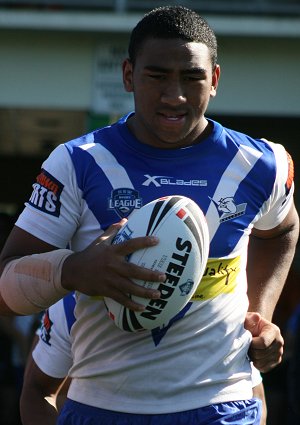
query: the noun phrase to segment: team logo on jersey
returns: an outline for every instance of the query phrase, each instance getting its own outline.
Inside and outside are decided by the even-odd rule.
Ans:
[[[189,294],[191,291],[193,287],[194,283],[194,281],[190,279],[188,279],[187,282],[184,283],[179,286],[179,288],[181,292],[180,296],[185,296]]]
[[[207,186],[207,180],[197,179],[186,179],[188,180],[178,179],[173,177],[167,176],[151,176],[147,174],[143,176],[147,178],[146,179],[141,185],[149,187],[151,183],[152,184],[156,187],[160,187],[165,185],[172,186],[195,186],[193,187]]]
[[[142,201],[139,195],[139,191],[129,188],[119,188],[111,191],[111,198],[109,198],[109,210],[115,210],[118,215],[122,218],[126,217],[135,209],[140,209],[142,205]]]
[[[59,217],[61,204],[60,202],[60,198],[64,185],[56,179],[49,173],[43,169],[42,169],[40,174],[37,176],[36,181],[33,185],[33,191],[29,200],[29,204],[35,208],[46,213],[54,216]]]
[[[42,321],[40,332],[40,337],[47,345],[51,346],[50,340],[51,338],[51,331],[53,324],[53,323],[50,318],[49,314],[49,310],[46,310],[46,311],[43,316]]]
[[[219,222],[220,220],[220,223],[230,220],[245,214],[247,203],[236,204],[236,203],[233,197],[226,197],[224,198],[220,198],[220,200],[215,202],[212,198],[208,198],[213,202],[217,209],[220,217]]]

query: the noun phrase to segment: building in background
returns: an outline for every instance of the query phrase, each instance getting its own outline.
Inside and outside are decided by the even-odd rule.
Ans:
[[[264,137],[284,143],[289,149],[297,162],[299,157],[297,140],[300,128],[299,76],[300,62],[300,0],[195,0],[191,1],[119,0],[0,0],[0,177],[2,184],[0,206],[23,202],[30,190],[31,182],[38,170],[41,158],[45,157],[54,146],[98,126],[108,123],[132,107],[131,95],[122,89],[121,64],[126,51],[129,32],[144,13],[154,7],[166,4],[181,4],[198,10],[209,22],[217,34],[219,42],[219,60],[222,70],[219,94],[210,107],[210,115],[221,120],[224,124],[258,137]]]

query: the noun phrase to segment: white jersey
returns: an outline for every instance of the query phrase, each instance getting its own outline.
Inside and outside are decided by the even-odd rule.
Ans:
[[[253,226],[259,229],[270,229],[279,224],[285,217],[292,201],[293,186],[287,154],[282,146],[262,140],[255,140],[243,134],[224,128],[213,120],[213,133],[200,143],[186,148],[170,150],[162,150],[141,143],[128,131],[125,116],[117,123],[60,146],[46,160],[34,186],[32,195],[17,223],[20,227],[48,243],[61,248],[68,246],[75,251],[83,250],[111,224],[128,215],[135,209],[158,197],[175,194],[190,197],[202,208],[208,223],[210,235],[210,254],[205,273],[191,302],[164,327],[138,333],[131,333],[119,330],[108,317],[103,300],[76,293],[76,321],[71,330],[73,363],[70,373],[72,380],[68,397],[76,401],[100,408],[133,413],[166,413],[193,409],[215,403],[252,398],[251,367],[247,356],[251,335],[243,326],[248,306],[246,272],[247,247],[249,235]]]
[[[47,375],[56,378],[66,378],[72,365],[72,339],[70,333],[72,327],[76,320],[74,315],[75,303],[75,298],[73,292],[47,309],[42,317],[41,325],[37,332],[39,339],[32,353],[32,356],[37,366]],[[252,373],[251,377],[253,388],[262,382],[262,377],[259,371],[255,368],[251,361],[251,367]]]

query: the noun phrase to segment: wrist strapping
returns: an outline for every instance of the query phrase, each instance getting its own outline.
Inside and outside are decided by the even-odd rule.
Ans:
[[[69,291],[63,288],[61,284],[61,275],[63,264],[66,258],[73,253],[70,249],[59,249],[49,252],[30,255],[10,261],[4,268],[0,281],[0,289],[2,297],[9,308],[17,314],[26,315],[34,314],[40,312],[64,297]]]

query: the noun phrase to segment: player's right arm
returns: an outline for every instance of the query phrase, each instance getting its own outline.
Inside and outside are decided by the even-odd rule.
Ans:
[[[136,250],[159,243],[155,238],[149,237],[136,238],[117,245],[111,245],[111,240],[122,225],[122,221],[111,226],[84,250],[76,253],[66,250],[60,250],[16,226],[13,229],[2,251],[0,259],[0,269],[2,273],[0,281],[0,314],[31,314],[45,309],[60,299],[70,291],[77,290],[85,294],[106,296],[111,298],[131,309],[140,309],[139,305],[130,300],[128,293],[145,298],[156,298],[160,296],[159,292],[141,287],[132,282],[132,278],[154,281],[162,281],[166,278],[164,274],[153,271],[126,262],[126,256]]]
[[[166,277],[160,273],[142,268],[126,261],[127,255],[139,249],[154,245],[158,242],[152,237],[137,238],[112,246],[110,241],[122,225],[122,221],[105,229],[99,230],[99,237],[88,246],[84,246],[76,253],[64,248],[78,235],[78,230],[82,223],[82,193],[78,185],[78,177],[70,153],[64,144],[56,148],[45,161],[33,187],[33,192],[9,237],[0,257],[0,272],[2,272],[0,280],[0,314],[30,314],[44,310],[71,291],[77,290],[87,295],[96,295],[109,297],[131,309],[139,309],[138,305],[130,300],[130,294],[145,298],[157,298],[160,294],[156,291],[144,288],[133,283],[132,278],[162,282]]]
[[[55,403],[49,402],[53,399],[55,401],[65,378],[55,378],[48,375],[39,368],[31,355],[28,358],[24,378],[22,391],[20,399],[20,409],[22,424],[25,425],[55,425],[57,420],[58,412]],[[34,340],[33,349],[39,338],[36,335],[36,342]]]
[[[4,247],[1,252],[0,257],[0,271],[3,286],[10,284],[5,281],[3,274],[5,267],[9,262],[17,258],[25,256],[29,256],[35,253],[39,253],[48,252],[57,248],[35,237],[29,233],[16,226],[15,225],[8,238]],[[14,311],[9,307],[5,301],[2,296],[2,289],[0,285],[0,314],[5,315],[10,315],[18,313]]]
[[[70,380],[68,373],[73,362],[71,346],[72,340],[70,333],[72,327],[76,320],[74,313],[75,305],[75,298],[73,292],[68,295],[45,311],[41,321],[41,325],[35,336],[31,349],[30,354],[27,359],[20,401],[20,412],[23,425],[39,425],[44,422],[43,417],[47,418],[46,425],[54,425],[57,419],[58,413],[66,399]]]

